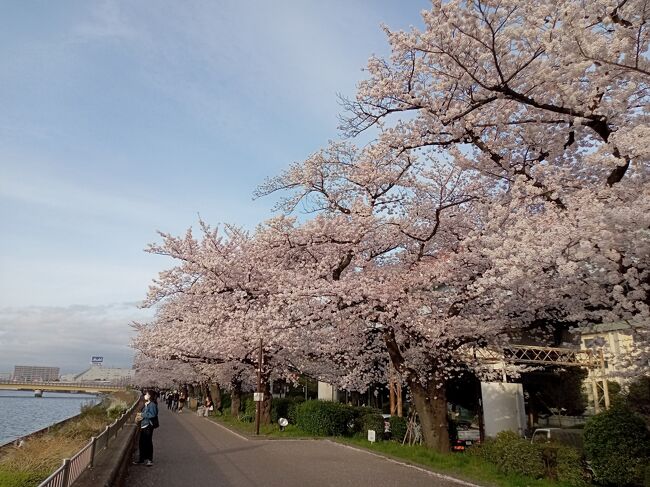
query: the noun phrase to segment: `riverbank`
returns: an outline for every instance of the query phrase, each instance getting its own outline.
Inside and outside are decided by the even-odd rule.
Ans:
[[[33,391],[22,391],[0,390],[0,445],[4,445],[37,432],[42,432],[48,428],[63,421],[76,416],[80,413],[82,406],[94,405],[99,402],[103,396],[87,394],[76,394],[57,392],[46,392],[42,398],[34,397]]]
[[[4,449],[0,453],[0,485],[8,487],[35,487],[60,466],[63,459],[71,457],[85,445],[92,436],[96,436],[128,407],[136,398],[137,393],[131,390],[112,394],[97,405],[84,408],[79,416],[51,428],[49,432],[30,436],[21,447],[12,446]]]

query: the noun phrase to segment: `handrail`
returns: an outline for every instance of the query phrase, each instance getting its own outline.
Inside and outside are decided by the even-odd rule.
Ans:
[[[98,455],[109,446],[110,439],[115,437],[132,415],[140,402],[140,397],[130,407],[130,408],[112,423],[106,427],[99,436],[91,438],[90,442],[86,445],[70,459],[64,459],[62,465],[37,487],[70,487],[88,467],[92,468]]]

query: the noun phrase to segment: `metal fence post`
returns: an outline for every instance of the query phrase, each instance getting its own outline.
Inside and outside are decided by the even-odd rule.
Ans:
[[[64,459],[63,462],[63,469],[64,467],[63,474],[62,487],[68,487],[70,459]]]
[[[91,446],[90,459],[89,468],[93,468],[94,467],[94,463],[96,448],[96,438],[94,435],[91,439]]]
[[[111,433],[110,429],[110,425],[108,426],[106,426],[106,448],[108,448],[110,441],[110,433]]]

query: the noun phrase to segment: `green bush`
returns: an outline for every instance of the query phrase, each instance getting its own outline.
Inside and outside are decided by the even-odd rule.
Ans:
[[[128,407],[126,403],[122,401],[118,401],[110,405],[107,410],[107,414],[108,418],[113,420],[118,418],[127,411]]]
[[[634,411],[642,415],[647,422],[650,423],[650,376],[642,376],[637,378],[629,384],[629,389],[626,398],[628,406]]]
[[[407,428],[407,419],[403,417],[392,416],[389,420],[391,428],[391,438],[395,441],[402,442],[406,434]]]
[[[352,422],[354,415],[351,407],[335,402],[314,400],[310,400],[301,404],[296,407],[296,423],[299,428],[309,434],[320,436],[340,436],[348,433],[348,423]]]
[[[650,435],[642,418],[623,405],[618,405],[589,419],[584,429],[585,441],[585,450],[594,472],[595,478],[600,483],[619,486],[628,485],[641,485],[644,480],[646,465],[650,457]]]
[[[360,419],[361,429],[360,433],[361,432],[366,437],[368,430],[374,430],[376,433],[375,437],[377,441],[381,441],[384,437],[384,419],[382,415],[378,413],[371,413],[363,415]]]
[[[239,413],[238,419],[243,422],[252,422],[255,420],[256,412],[256,404],[252,398],[248,398],[243,401],[244,405],[244,411]]]
[[[283,398],[274,398],[272,401],[272,406],[271,415],[273,423],[276,423],[282,417],[288,419],[291,424],[296,424],[296,406],[304,401],[304,397],[287,397]]]
[[[545,468],[541,452],[537,447],[526,440],[519,437],[516,433],[509,431],[503,431],[498,434],[494,440],[488,440],[478,447],[470,449],[470,454],[476,455],[497,466],[499,471],[506,474],[519,474],[534,478],[542,478],[545,472]]]
[[[573,487],[582,487],[588,485],[588,476],[585,470],[582,455],[578,450],[563,445],[555,444],[536,444],[543,458],[547,478],[559,481]]]

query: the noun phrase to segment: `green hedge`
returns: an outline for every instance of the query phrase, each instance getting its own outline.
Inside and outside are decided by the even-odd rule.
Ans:
[[[567,446],[556,444],[535,444],[541,453],[545,468],[545,476],[550,479],[557,480],[571,486],[578,487],[589,485],[589,476],[586,471],[583,459],[583,455],[577,450]]]
[[[273,423],[276,423],[281,417],[288,419],[290,424],[296,424],[296,409],[298,405],[304,402],[304,397],[286,397],[284,398],[274,398],[272,401],[272,409],[271,414]]]
[[[646,466],[650,458],[650,434],[645,423],[642,418],[623,405],[617,405],[604,412],[590,418],[584,429],[585,450],[592,467],[596,480],[602,484],[619,486],[630,485],[643,485],[646,474]]]
[[[398,442],[402,442],[406,434],[407,428],[407,419],[403,417],[392,416],[389,420],[391,428],[391,439]]]
[[[368,430],[374,430],[376,433],[375,437],[376,441],[381,441],[384,437],[384,420],[383,416],[379,413],[368,413],[361,416],[361,426],[362,428],[360,432],[363,436],[366,436]]]
[[[494,440],[485,442],[482,448],[485,459],[496,465],[500,471],[506,474],[516,473],[535,478],[542,478],[545,472],[544,463],[540,451],[531,442],[519,437],[516,433],[509,431],[503,431],[498,434]]]
[[[495,465],[500,472],[507,474],[518,474],[537,479],[546,478],[560,481],[573,487],[582,487],[588,484],[581,453],[569,447],[555,444],[533,444],[528,440],[519,437],[516,433],[509,431],[501,431],[495,439],[488,439],[484,442],[469,449],[468,453],[479,457]]]
[[[318,436],[338,436],[349,434],[350,429],[349,424],[353,423],[354,415],[352,408],[340,403],[327,401],[311,400],[298,405],[296,408],[296,423],[298,427],[307,433]]]

